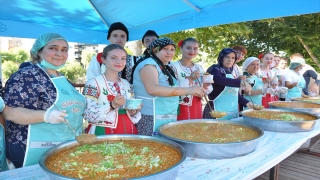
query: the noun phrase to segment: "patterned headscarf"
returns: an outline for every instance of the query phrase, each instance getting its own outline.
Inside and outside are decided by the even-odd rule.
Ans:
[[[231,74],[233,70],[233,65],[231,68],[227,68],[223,66],[223,61],[224,57],[228,55],[228,54],[233,52],[233,54],[234,52],[236,57],[237,55],[236,51],[230,48],[225,48],[221,50],[217,59],[218,60],[218,64],[220,67],[221,68],[228,74]],[[237,57],[234,58],[237,59]],[[234,64],[236,61],[235,59],[235,61]]]
[[[160,67],[160,68],[164,74],[168,77],[168,79],[170,86],[173,86],[174,84],[173,78],[176,78],[175,75],[173,71],[168,65],[164,65],[163,63],[155,54],[162,50],[165,46],[169,45],[173,45],[176,49],[176,47],[174,43],[171,39],[167,38],[159,38],[157,39],[151,43],[149,45],[146,50],[145,50],[142,58],[136,63],[132,69],[132,77],[130,81],[131,85],[133,82],[133,77],[134,71],[138,64],[144,60],[150,57],[152,57]]]
[[[158,39],[149,44],[149,45],[145,51],[144,50],[144,55],[150,57],[152,53],[155,54],[162,50],[165,46],[169,45],[173,45],[176,49],[176,46],[172,40],[168,38],[158,38]]]

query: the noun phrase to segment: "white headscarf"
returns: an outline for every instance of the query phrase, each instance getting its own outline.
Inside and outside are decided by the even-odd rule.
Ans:
[[[252,62],[257,60],[260,61],[257,57],[250,57],[246,59],[242,65],[242,71],[246,71],[247,68]]]

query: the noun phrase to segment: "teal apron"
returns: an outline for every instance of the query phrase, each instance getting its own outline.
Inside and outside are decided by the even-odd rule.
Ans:
[[[305,87],[306,83],[304,78],[302,77],[304,76],[300,76],[298,82],[297,86],[294,87],[290,89],[288,89],[287,98],[286,100],[289,101],[291,101],[291,98],[298,97],[302,97],[302,89]]]
[[[153,99],[154,120],[153,131],[153,135],[159,135],[158,128],[163,125],[168,123],[177,121],[177,111],[179,104],[179,96],[174,96],[170,97],[157,97]]]
[[[159,135],[158,128],[163,125],[168,123],[177,121],[177,110],[179,106],[179,96],[165,97],[160,97],[150,98],[139,96],[138,97],[143,99],[146,100],[152,101],[153,107],[153,117],[154,122],[153,127],[153,136],[158,135]]]
[[[3,171],[9,170],[8,169],[8,168],[6,160],[6,155],[5,138],[5,132],[4,128],[2,124],[0,124],[0,169],[1,167],[0,172]]]
[[[225,86],[224,90],[213,100],[214,106],[214,110],[219,111],[225,112],[228,114],[224,117],[220,118],[217,119],[225,120],[229,120],[233,118],[237,118],[238,116],[238,98],[239,88]],[[234,79],[234,78],[232,74],[227,74],[226,77],[229,78]]]
[[[33,165],[38,163],[40,157],[45,151],[54,146],[61,143],[66,141],[75,139],[73,132],[68,125],[64,123],[56,124],[49,124],[43,122],[29,125],[26,152],[24,160],[23,166],[28,166]],[[67,80],[63,75],[59,77],[51,78],[51,82],[52,81],[57,91],[57,97],[54,103],[51,108],[58,108],[58,110],[66,110],[68,117],[66,117],[72,127],[76,132],[77,136],[82,133],[82,128],[83,120],[82,116],[86,105],[85,97],[76,90]]]
[[[260,90],[262,89],[264,85],[262,79],[257,77],[258,76],[254,76],[250,77],[253,78],[255,82],[253,88],[252,86],[252,90]],[[257,105],[262,105],[262,97],[263,95],[261,94],[257,94],[259,95],[255,95],[251,96],[251,98],[254,104]],[[243,97],[250,101],[251,101],[249,96],[244,94]],[[246,106],[245,109],[248,109]]]

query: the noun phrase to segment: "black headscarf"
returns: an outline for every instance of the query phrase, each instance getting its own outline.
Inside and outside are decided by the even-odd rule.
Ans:
[[[133,84],[133,75],[136,68],[139,63],[146,59],[150,57],[153,58],[160,67],[161,71],[168,77],[168,79],[170,86],[173,86],[174,84],[173,78],[176,78],[174,72],[168,65],[164,65],[163,63],[155,54],[162,50],[165,46],[169,45],[173,45],[176,49],[176,47],[174,43],[171,39],[167,38],[158,38],[158,39],[152,42],[143,53],[143,57],[134,65],[132,69],[132,73],[130,83]]]
[[[238,56],[237,55],[236,51],[231,48],[225,48],[221,50],[217,59],[218,60],[218,64],[220,67],[221,68],[228,74],[231,74],[233,70],[233,66],[231,68],[227,68],[223,66],[223,61],[224,57],[228,55],[228,54],[233,52],[234,54],[235,52],[235,56]],[[234,65],[236,61],[237,57],[236,57],[235,57],[235,61],[233,65]]]

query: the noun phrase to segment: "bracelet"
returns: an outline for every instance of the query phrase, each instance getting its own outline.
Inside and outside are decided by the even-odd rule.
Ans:
[[[109,102],[110,106],[111,111],[112,110],[116,110],[115,109],[112,105],[112,102],[110,100],[110,104]]]

